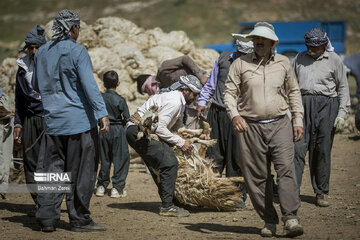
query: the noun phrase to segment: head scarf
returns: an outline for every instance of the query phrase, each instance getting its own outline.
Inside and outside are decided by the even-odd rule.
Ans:
[[[160,89],[160,93],[169,92],[171,91],[183,89],[187,87],[193,92],[197,93],[201,93],[200,92],[202,88],[202,85],[200,81],[196,76],[192,75],[189,75],[185,76],[181,76],[179,81],[174,83],[169,87]]]
[[[24,48],[19,52],[21,52],[28,48],[29,46],[33,44],[40,45],[40,46],[46,43],[45,35],[45,31],[41,26],[37,25],[27,34],[27,35],[25,39],[25,44]]]
[[[246,42],[238,40],[237,38],[235,43],[237,50],[237,51],[243,53],[247,53],[245,54],[253,52],[253,42],[251,41]]]
[[[328,37],[326,32],[323,29],[319,28],[314,28],[310,30],[304,35],[305,43],[306,45],[316,47],[326,45],[326,50],[329,51],[334,51],[334,49]]]
[[[52,40],[57,41],[63,40],[69,38],[71,29],[74,25],[80,26],[80,20],[78,14],[73,11],[65,9],[59,12],[55,18],[53,22],[53,26],[52,28],[55,32],[53,36],[52,35]]]

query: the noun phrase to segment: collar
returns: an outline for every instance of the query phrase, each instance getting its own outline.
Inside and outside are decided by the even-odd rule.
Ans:
[[[323,54],[321,55],[316,59],[314,59],[315,61],[318,60],[322,60],[323,58],[327,58],[328,60],[329,56],[329,52],[325,50]]]
[[[179,93],[182,105],[185,106],[186,104],[185,98],[184,97],[181,91],[177,90],[174,91],[177,91]]]
[[[27,55],[23,57],[16,60],[18,66],[22,68],[27,72],[29,71],[29,68],[30,66],[33,62],[33,60],[31,59],[29,54],[27,54]]]
[[[251,52],[253,53],[249,53],[253,62],[258,61],[257,57],[255,53],[256,52]],[[273,53],[272,53],[269,59],[271,61],[275,61],[275,55],[277,54]]]

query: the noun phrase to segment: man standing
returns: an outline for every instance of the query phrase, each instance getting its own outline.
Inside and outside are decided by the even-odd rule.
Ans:
[[[40,46],[46,43],[45,34],[45,30],[38,25],[30,31],[26,37],[24,48],[20,51],[29,51],[25,57],[17,59],[18,69],[16,77],[15,104],[14,138],[17,143],[22,144],[24,168],[26,183],[29,184],[35,184],[34,177],[34,173],[36,169],[41,142],[41,138],[44,131],[43,126],[43,109],[40,94],[34,90],[31,83],[34,67],[34,55]],[[37,206],[37,192],[31,192],[31,196]],[[28,213],[32,215],[35,213]]]
[[[12,153],[13,145],[13,139],[12,135],[13,129],[13,115],[11,111],[10,101],[7,95],[3,92],[0,87],[0,199],[6,199],[6,193],[8,189],[8,181],[11,162]]]
[[[252,39],[254,46],[254,52],[241,57],[235,60],[230,67],[228,77],[225,84],[224,103],[229,116],[237,133],[237,142],[241,158],[239,158],[240,166],[243,172],[248,193],[256,211],[265,222],[265,226],[261,231],[261,236],[270,237],[276,233],[276,224],[280,221],[273,205],[273,193],[270,163],[273,162],[278,179],[278,191],[284,227],[284,234],[289,237],[303,235],[303,228],[299,223],[297,213],[300,203],[295,174],[293,159],[294,151],[294,141],[300,140],[303,134],[302,123],[303,109],[301,103],[300,93],[296,79],[288,58],[275,52],[275,47],[278,43],[278,39],[271,24],[264,22],[259,22],[247,37]],[[292,114],[292,124],[286,113],[289,108]],[[242,97],[241,102],[237,104],[240,94]]]
[[[314,191],[316,195],[316,204],[321,207],[325,207],[330,206],[327,197],[329,190],[329,185],[331,162],[331,150],[335,131],[342,129],[344,122],[344,118],[350,105],[350,101],[349,90],[344,66],[337,54],[333,52],[333,50],[325,32],[320,28],[315,28],[307,32],[304,37],[307,50],[298,54],[295,60],[295,72],[298,80],[304,107],[304,138],[295,145],[295,155],[294,159],[298,185],[300,190],[306,154],[309,150],[309,164],[311,180]]]
[[[56,16],[53,26],[54,34],[51,41],[41,47],[35,55],[35,67],[32,82],[33,88],[41,94],[44,111],[44,126],[45,132],[41,144],[37,168],[37,172],[71,172],[71,190],[66,195],[66,202],[72,231],[104,231],[105,229],[94,223],[90,216],[89,205],[95,183],[98,164],[98,135],[97,122],[100,121],[100,133],[108,132],[109,124],[106,108],[93,76],[91,60],[84,46],[76,44],[76,40],[79,34],[80,26],[80,19],[75,12],[68,10],[62,10]],[[42,231],[51,232],[55,230],[55,224],[60,217],[60,207],[64,192],[38,193],[37,199],[39,208],[35,216],[42,227]]]
[[[188,152],[192,150],[192,145],[188,139],[186,140],[177,135],[173,134],[170,130],[176,130],[183,126],[183,115],[185,106],[193,102],[201,90],[202,86],[198,78],[192,75],[181,76],[179,81],[174,83],[168,88],[164,89],[158,94],[153,95],[143,104],[131,118],[127,125],[128,127],[126,135],[129,144],[142,158],[146,164],[152,171],[152,175],[155,182],[158,187],[158,192],[160,196],[162,203],[159,214],[163,216],[173,216],[180,217],[189,216],[189,212],[174,205],[173,201],[175,185],[177,174],[178,161],[170,145],[175,145],[180,148],[183,152]],[[150,141],[147,137],[137,138],[139,131],[139,126],[135,125],[143,115],[154,106],[158,107],[158,125],[154,133],[159,137],[159,141],[155,140]],[[159,176],[155,176],[154,172],[159,172]],[[204,139],[204,134],[200,137]]]
[[[212,129],[210,136],[213,139],[217,139],[217,144],[213,147],[208,148],[207,155],[215,161],[217,170],[221,175],[226,165],[226,177],[233,177],[242,176],[242,172],[238,160],[239,158],[236,141],[236,133],[227,114],[223,100],[223,94],[229,69],[233,61],[239,57],[247,54],[253,52],[253,44],[251,41],[247,42],[236,40],[237,52],[223,52],[215,62],[213,69],[208,80],[200,93],[197,110],[199,117],[205,109],[206,104],[213,98],[213,100],[207,115],[207,121]],[[246,192],[244,188],[242,199],[238,203],[239,207],[245,208]]]

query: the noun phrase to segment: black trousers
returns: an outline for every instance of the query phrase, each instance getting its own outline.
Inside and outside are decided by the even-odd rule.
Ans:
[[[158,192],[160,197],[162,201],[163,207],[173,203],[173,199],[176,179],[177,178],[178,162],[176,157],[173,151],[169,145],[164,142],[153,140],[149,141],[146,137],[137,140],[137,135],[139,131],[138,126],[133,125],[128,128],[126,134],[127,139],[129,144],[142,158],[150,170],[153,178],[155,182],[158,187]],[[160,179],[154,174],[153,170],[160,171]]]
[[[305,163],[305,157],[308,150],[309,152],[309,164],[311,180],[314,191],[317,194],[328,194],[329,190],[329,184],[331,164],[331,152],[335,130],[333,126],[338,113],[339,105],[338,99],[324,96],[308,95],[304,95],[302,98],[304,109],[304,137],[299,142],[295,143],[295,152],[294,161],[298,187],[300,188],[302,180],[302,176]]]
[[[212,130],[210,135],[212,139],[216,139],[218,140],[215,146],[209,147],[207,151],[207,155],[215,161],[218,170],[221,175],[226,165],[226,177],[233,177],[242,176],[242,172],[240,167],[239,160],[240,154],[239,156],[237,145],[236,131],[233,127],[232,123],[227,114],[225,109],[212,104],[210,108],[208,113],[207,120]]]
[[[207,121],[212,129],[210,135],[212,139],[217,139],[216,145],[208,148],[207,152],[207,156],[212,159],[213,159],[216,164],[216,169],[221,175],[226,165],[226,177],[234,177],[243,176],[242,171],[240,165],[240,156],[237,141],[238,143],[236,131],[233,127],[232,121],[231,121],[226,112],[226,109],[218,106],[213,103],[210,107],[207,117]],[[244,184],[239,186],[241,191],[243,192],[243,200],[246,200],[246,189]]]
[[[106,188],[110,182],[110,173],[111,163],[113,163],[114,168],[114,172],[112,178],[112,183],[113,187],[120,191],[124,189],[129,168],[130,162],[130,157],[128,148],[128,144],[126,138],[126,131],[122,125],[110,125],[109,132],[103,135],[100,135],[100,151],[101,167],[99,172],[97,186],[102,185]]]
[[[22,137],[23,159],[24,165],[25,179],[27,184],[35,184],[34,177],[34,173],[36,170],[41,142],[42,134],[44,129],[43,124],[43,118],[35,115],[29,115],[24,118],[22,133]],[[33,192],[32,191],[31,195],[36,205],[37,203],[37,193]]]
[[[95,183],[98,164],[98,136],[97,127],[86,132],[78,134],[62,136],[44,135],[42,140],[37,168],[37,173],[46,172],[71,172],[71,192],[66,194],[66,203],[71,226],[77,226],[86,225],[92,222],[90,216],[89,205],[92,195]],[[44,225],[54,225],[60,217],[60,207],[65,193],[38,193],[37,199],[39,208],[36,214],[37,220]]]

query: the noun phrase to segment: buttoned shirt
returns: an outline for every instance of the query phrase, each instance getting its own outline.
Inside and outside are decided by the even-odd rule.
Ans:
[[[256,57],[255,53],[251,53],[237,58],[232,64],[229,71],[228,77],[225,84],[224,101],[228,115],[232,119],[236,116],[240,116],[256,120],[264,120],[273,119],[286,114],[289,108],[292,115],[293,126],[303,126],[302,120],[303,116],[303,109],[299,87],[293,70],[287,57],[279,54],[272,55],[265,65],[260,64]],[[236,103],[241,94],[242,98],[239,104]]]
[[[39,48],[35,55],[35,66],[32,81],[33,89],[37,91],[41,94],[44,111],[44,122],[45,134],[54,135],[72,135],[85,132],[97,126],[97,120],[108,115],[104,102],[94,78],[92,68],[91,60],[85,47],[76,43],[74,39],[69,39],[58,41],[51,41]]]
[[[338,55],[335,53],[326,51],[316,59],[314,59],[305,51],[298,54],[295,60],[294,66],[300,89],[302,95],[319,95],[331,97],[339,97],[339,108],[338,117],[344,118],[350,106],[350,100],[349,89],[346,75],[346,71],[342,62]]]
[[[213,68],[209,77],[206,83],[202,89],[199,96],[198,103],[199,106],[205,106],[210,100],[214,95],[216,90],[218,80],[219,68],[219,58],[217,58],[214,64]],[[236,53],[237,52],[232,52],[234,53],[229,54],[229,58],[230,58],[232,62],[237,58]]]
[[[182,92],[177,90],[154,95],[149,98],[142,106],[137,109],[138,114],[142,117],[145,113],[148,110],[154,105],[158,107],[158,115],[159,119],[158,126],[155,131],[155,134],[165,141],[176,146],[181,147],[184,145],[185,141],[184,139],[177,135],[172,133],[170,130],[176,131],[181,127],[183,127],[183,115],[185,108],[186,102]]]

